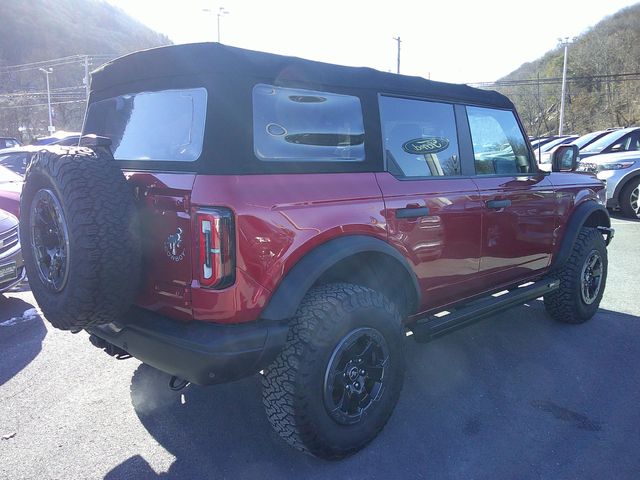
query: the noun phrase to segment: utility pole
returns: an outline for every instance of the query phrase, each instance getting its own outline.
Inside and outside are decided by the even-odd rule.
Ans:
[[[217,20],[217,42],[221,44],[220,25],[220,20],[221,16],[229,14],[231,12],[227,11],[224,7],[219,7],[217,13],[216,12]],[[213,13],[213,10],[209,8],[205,8],[201,10],[208,13]]]
[[[564,39],[559,39],[560,43],[564,46],[564,58],[562,80],[561,97],[561,101],[559,122],[559,126],[558,135],[562,135],[563,133],[564,114],[565,108],[566,81],[567,65],[568,51],[569,41],[569,37],[565,37]]]
[[[86,93],[86,98],[87,102],[88,102],[90,91],[90,86],[89,65],[89,59],[88,55],[85,55],[84,60],[84,81]]]
[[[400,74],[400,62],[401,44],[401,40],[400,36],[396,37],[393,37],[393,41],[394,39],[397,43],[397,74]]]
[[[51,99],[50,94],[50,87],[49,76],[53,71],[50,67],[49,69],[39,68],[39,70],[45,73],[46,77],[47,94],[48,104],[48,110],[49,124],[48,128],[49,134],[53,134],[55,131],[55,127],[53,126],[52,115]]]

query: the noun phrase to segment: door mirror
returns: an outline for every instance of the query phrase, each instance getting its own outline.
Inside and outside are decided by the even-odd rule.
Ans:
[[[552,159],[552,172],[566,172],[575,171],[577,166],[578,156],[579,151],[577,145],[561,145],[553,152]]]

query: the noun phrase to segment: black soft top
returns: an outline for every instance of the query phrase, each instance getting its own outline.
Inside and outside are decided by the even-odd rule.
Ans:
[[[138,83],[149,81],[149,88],[153,88],[156,79],[173,76],[197,76],[209,74],[228,74],[236,78],[249,77],[273,80],[275,84],[291,82],[319,86],[326,85],[357,89],[367,89],[382,92],[391,92],[501,108],[512,109],[513,105],[508,98],[496,92],[473,88],[466,85],[444,83],[416,77],[387,73],[369,68],[342,66],[232,47],[216,43],[198,43],[162,47],[136,52],[111,61],[92,73],[92,90],[96,92],[127,83]]]

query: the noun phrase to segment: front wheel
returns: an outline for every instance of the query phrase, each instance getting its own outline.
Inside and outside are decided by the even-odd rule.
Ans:
[[[597,311],[605,289],[608,265],[607,251],[603,237],[597,229],[584,227],[579,234],[569,258],[559,271],[560,285],[558,289],[551,293],[544,296],[544,303],[547,311],[556,321],[575,324],[582,323],[591,318]]]
[[[269,421],[282,438],[293,447],[321,458],[332,459],[342,458],[356,452],[373,440],[388,420],[398,400],[404,378],[404,359],[403,352],[404,332],[398,309],[382,295],[370,289],[352,284],[341,283],[320,286],[310,290],[303,300],[292,323],[285,347],[263,376],[263,400]]]
[[[625,186],[620,194],[619,202],[621,210],[625,217],[637,219],[640,218],[640,178],[633,179]]]

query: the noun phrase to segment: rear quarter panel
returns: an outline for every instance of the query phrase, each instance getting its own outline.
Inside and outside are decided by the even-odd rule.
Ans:
[[[260,312],[287,272],[311,249],[331,239],[350,234],[367,235],[386,240],[387,236],[382,196],[373,173],[297,174],[225,176],[197,175],[191,199],[193,208],[219,206],[234,210],[236,226],[236,265],[238,278],[247,277],[251,282],[243,281],[228,288],[237,290],[235,304],[227,304],[224,309],[218,307],[218,299],[224,291],[203,289],[193,281],[193,312],[196,319],[224,322],[250,321],[258,318]],[[250,283],[255,282],[260,288]]]

